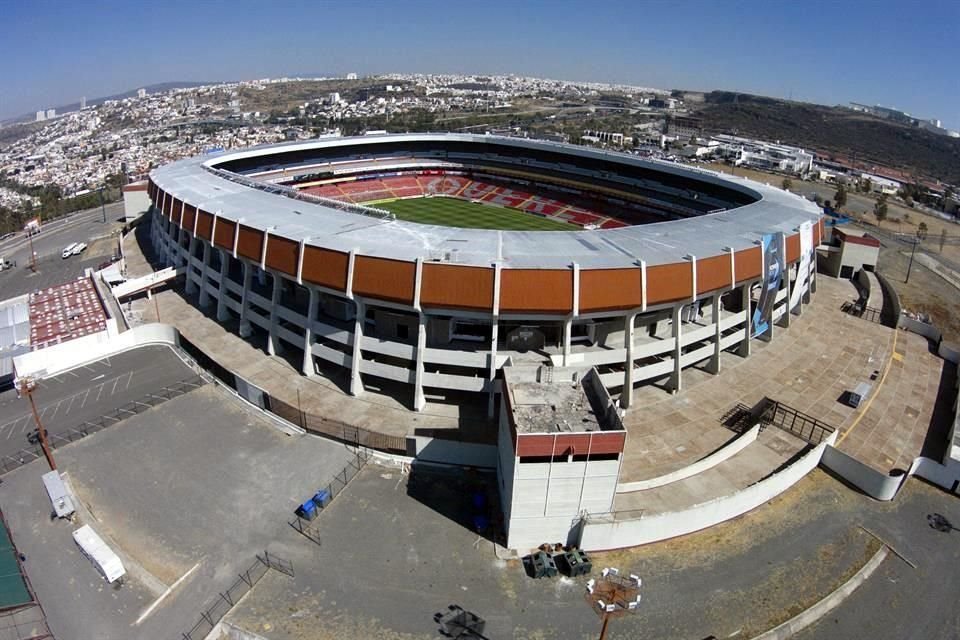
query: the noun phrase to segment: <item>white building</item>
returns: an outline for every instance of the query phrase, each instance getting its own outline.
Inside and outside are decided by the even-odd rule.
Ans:
[[[861,180],[870,180],[871,192],[880,193],[888,195],[895,195],[901,189],[902,185],[900,182],[872,174],[862,173]]]
[[[800,148],[757,140],[727,135],[717,135],[712,138],[722,144],[721,154],[725,157],[732,160],[736,166],[746,166],[755,168],[799,175],[805,175],[813,170],[814,155]]]

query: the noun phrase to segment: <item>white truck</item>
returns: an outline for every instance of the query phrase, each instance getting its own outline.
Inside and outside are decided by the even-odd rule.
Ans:
[[[95,564],[97,568],[109,584],[121,579],[126,573],[121,560],[89,525],[84,525],[73,532],[72,536],[84,554]]]

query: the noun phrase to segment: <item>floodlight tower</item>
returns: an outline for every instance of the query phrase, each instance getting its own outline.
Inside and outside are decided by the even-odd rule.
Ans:
[[[635,614],[638,610],[641,599],[640,588],[643,582],[639,576],[631,574],[627,577],[621,576],[618,569],[612,567],[603,569],[601,579],[590,579],[587,584],[587,590],[583,597],[600,618],[602,622],[599,640],[605,640],[610,620],[614,618]]]

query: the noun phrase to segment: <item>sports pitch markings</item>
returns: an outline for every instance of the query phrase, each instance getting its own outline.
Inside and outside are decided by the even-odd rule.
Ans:
[[[425,224],[431,224],[451,227],[504,230],[539,231],[578,231],[581,227],[560,221],[549,219],[530,213],[498,206],[445,197],[434,197],[381,201],[369,204],[393,212],[399,220]]]

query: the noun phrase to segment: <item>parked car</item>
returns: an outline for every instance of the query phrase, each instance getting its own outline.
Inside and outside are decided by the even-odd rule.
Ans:
[[[61,255],[62,259],[66,259],[73,255],[77,246],[77,243],[72,243],[64,248]]]
[[[76,244],[73,250],[73,255],[78,255],[87,249],[87,244],[82,242]]]

